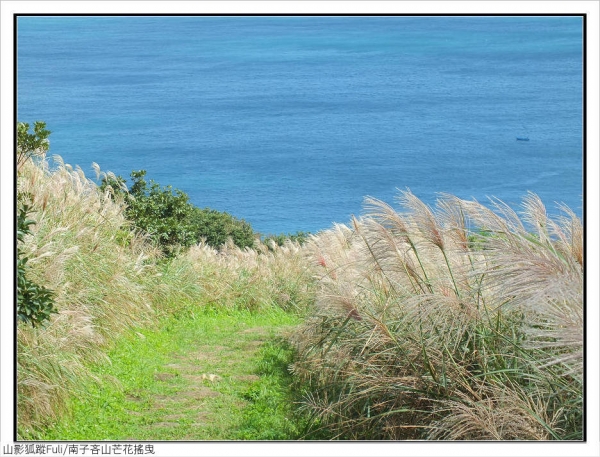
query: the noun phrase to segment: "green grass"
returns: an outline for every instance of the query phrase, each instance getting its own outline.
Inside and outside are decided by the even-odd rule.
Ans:
[[[79,398],[72,401],[70,414],[35,439],[54,440],[279,440],[299,438],[299,428],[293,413],[287,366],[291,361],[292,351],[278,335],[301,321],[299,317],[277,309],[255,313],[234,310],[227,311],[207,308],[190,310],[176,317],[167,317],[157,329],[135,331],[120,339],[108,354],[110,362],[96,365],[92,368],[99,382],[87,384]]]
[[[261,349],[257,367],[260,378],[247,389],[244,396],[250,403],[242,412],[242,419],[237,430],[231,435],[231,439],[242,440],[291,440],[303,438],[309,427],[305,417],[298,414],[294,406],[294,401],[298,400],[298,396],[292,389],[292,377],[288,370],[288,366],[292,363],[294,353],[288,342],[282,339],[275,339],[268,342]]]
[[[195,427],[210,420],[177,413],[162,421],[152,418],[162,402],[172,402],[177,393],[196,386],[195,401],[219,409],[218,400],[208,393],[234,385],[237,376],[225,373],[228,366],[194,366],[190,360],[181,371],[167,367],[178,362],[168,359],[173,353],[185,358],[187,346],[219,356],[209,345],[229,346],[210,342],[219,335],[198,335],[194,313],[187,313],[185,319],[169,319],[188,307],[210,304],[218,308],[260,310],[265,320],[273,307],[294,311],[306,310],[314,299],[314,282],[310,263],[299,245],[288,241],[280,247],[258,244],[255,249],[242,249],[228,243],[218,250],[202,243],[169,260],[161,258],[159,249],[151,243],[147,234],[132,231],[121,199],[99,191],[95,182],[87,178],[81,169],[66,164],[56,155],[52,171],[47,160],[23,163],[17,181],[19,195],[30,195],[35,225],[18,246],[28,260],[27,279],[54,292],[53,301],[57,311],[45,326],[33,327],[20,322],[17,332],[17,437],[22,440],[49,434],[56,436],[111,436],[131,429],[119,423],[119,415],[128,415],[126,423],[157,428],[151,431],[136,431],[135,435],[161,436],[165,424],[188,422]],[[106,407],[89,421],[76,421],[77,410]],[[193,376],[219,374],[218,387],[200,377],[202,387]],[[165,327],[156,335],[138,329],[156,327],[158,320]],[[74,410],[74,426],[67,426],[63,416]],[[230,341],[260,337],[242,334]],[[96,181],[104,175],[95,163]],[[109,390],[106,386],[109,379],[118,379]],[[246,406],[249,402],[241,393],[240,405]],[[112,366],[94,365],[104,363],[108,356]],[[207,338],[206,346],[193,339]],[[138,389],[150,398],[135,396]],[[191,335],[184,342],[178,333]],[[277,327],[280,317],[268,326]],[[225,350],[223,357],[236,358]],[[156,375],[169,381],[152,380]],[[139,358],[146,366],[135,365]],[[247,381],[239,390],[248,389]],[[250,370],[242,364],[238,370]]]

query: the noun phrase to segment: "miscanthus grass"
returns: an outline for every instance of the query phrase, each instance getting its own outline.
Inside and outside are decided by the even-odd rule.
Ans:
[[[27,162],[21,169],[17,184],[19,191],[30,195],[34,212],[31,217],[37,222],[23,244],[23,250],[28,257],[31,277],[55,292],[55,307],[58,312],[43,327],[35,328],[19,323],[17,335],[17,380],[19,432],[23,434],[60,414],[69,395],[77,392],[78,379],[89,374],[84,362],[103,358],[102,347],[111,336],[136,322],[147,320],[153,312],[142,277],[150,276],[146,271],[156,253],[140,236],[130,235],[122,228],[126,226],[121,205],[112,201],[108,195],[101,195],[94,184],[85,177],[82,171],[60,163],[56,170],[49,172],[46,161],[36,164]]]
[[[29,259],[29,278],[55,292],[54,299],[57,312],[44,326],[34,328],[19,322],[17,332],[17,387],[18,435],[22,439],[35,438],[37,432],[68,411],[70,398],[87,395],[80,387],[95,379],[90,366],[110,361],[105,354],[118,337],[134,327],[154,327],[162,317],[184,313],[191,308],[206,306],[251,310],[279,307],[296,312],[306,308],[313,295],[311,266],[301,252],[299,245],[291,242],[281,247],[242,250],[230,244],[219,250],[201,244],[173,259],[162,259],[160,253],[143,234],[133,231],[125,217],[123,201],[103,192],[79,169],[63,163],[60,157],[54,156],[57,168],[49,170],[48,161],[26,162],[20,170],[17,184],[19,192],[30,195],[34,212],[29,216],[37,222],[23,242],[23,252]]]
[[[499,201],[492,201],[490,207],[444,194],[433,210],[408,191],[400,195],[401,212],[376,199],[366,200],[366,215],[349,226],[339,225],[311,240],[313,264],[320,270],[315,309],[294,338],[298,357],[292,368],[299,388],[305,391],[301,407],[313,417],[313,432],[333,438],[348,439],[505,440],[582,440],[583,330],[583,242],[581,221],[567,208],[562,207],[563,217],[549,218],[541,201],[534,194],[525,197],[521,215]]]
[[[221,307],[236,309],[258,310],[271,307],[277,307],[292,312],[303,314],[313,301],[315,291],[312,268],[302,248],[297,242],[287,241],[281,247],[272,242],[270,246],[259,245],[253,249],[249,248],[241,249],[228,242],[219,251],[204,244],[191,247],[180,260],[192,264],[205,292],[207,303],[214,303]]]
[[[122,201],[103,192],[79,170],[62,163],[57,156],[58,168],[49,171],[46,161],[24,163],[17,180],[18,191],[31,195],[36,223],[22,244],[32,280],[55,291],[56,312],[43,328],[19,323],[17,334],[18,437],[28,439],[68,410],[70,399],[87,395],[82,387],[95,379],[90,367],[109,360],[106,353],[118,337],[134,327],[154,327],[162,317],[184,313],[199,306],[259,312],[277,307],[307,316],[302,326],[291,335],[296,357],[291,367],[296,390],[303,394],[300,405],[309,422],[306,438],[472,440],[582,440],[583,395],[583,228],[580,220],[567,208],[561,207],[562,217],[549,218],[541,201],[534,194],[526,197],[519,215],[497,200],[487,206],[443,194],[434,210],[408,192],[400,194],[401,212],[376,199],[367,199],[365,216],[312,237],[304,246],[293,242],[242,250],[229,243],[217,250],[202,243],[171,259],[163,259],[145,236],[130,229]]]

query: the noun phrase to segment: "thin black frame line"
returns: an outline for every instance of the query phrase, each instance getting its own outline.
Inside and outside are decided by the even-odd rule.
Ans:
[[[14,181],[13,216],[13,228],[14,232],[13,239],[14,256],[13,261],[13,314],[13,398],[13,441],[17,442],[18,418],[18,375],[17,364],[18,360],[17,341],[18,322],[16,304],[17,306],[18,294],[17,283],[18,279],[17,264],[17,226],[18,222],[17,209],[17,157],[16,153],[17,147],[17,137],[16,133],[17,121],[17,43],[18,36],[17,31],[17,20],[18,16],[16,13],[13,18],[13,177]]]
[[[587,205],[588,201],[586,197],[587,183],[587,14],[583,14],[582,35],[582,94],[582,139],[583,151],[582,176],[583,180],[582,205],[583,231],[583,294],[583,342],[582,346],[583,368],[582,412],[583,428],[583,442],[587,442],[587,413],[588,409],[587,400],[587,297],[587,255],[585,255],[587,243]]]

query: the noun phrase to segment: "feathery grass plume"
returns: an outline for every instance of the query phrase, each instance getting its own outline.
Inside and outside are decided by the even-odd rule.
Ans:
[[[314,292],[311,279],[311,268],[298,242],[286,241],[281,247],[273,243],[271,248],[258,244],[256,249],[236,247],[231,240],[218,250],[203,243],[191,247],[180,261],[189,262],[196,273],[196,279],[202,286],[204,299],[209,303],[217,303],[221,306],[242,309],[255,310],[264,309],[275,306],[292,311],[304,312],[313,298]]]
[[[572,210],[565,205],[558,205],[558,208],[566,215],[558,217],[558,223],[552,220],[550,222],[553,232],[560,239],[557,243],[557,249],[566,256],[574,257],[579,264],[583,267],[584,250],[583,241],[583,227],[582,222],[575,214]]]
[[[303,314],[314,299],[313,267],[298,243],[287,242],[279,246],[240,249],[229,242],[218,251],[202,243],[175,258],[166,260],[143,234],[133,231],[125,216],[123,198],[109,188],[104,193],[91,181],[86,178],[82,170],[63,163],[62,158],[55,156],[56,169],[50,171],[46,161],[24,163],[18,181],[19,192],[30,194],[36,222],[31,234],[24,237],[23,250],[30,260],[32,279],[56,291],[55,305],[58,313],[49,320],[46,326],[33,329],[19,324],[17,335],[18,359],[18,435],[22,438],[36,438],[38,429],[68,411],[69,398],[84,394],[80,387],[95,380],[90,370],[90,365],[106,361],[106,350],[120,334],[137,326],[153,326],[162,315],[187,312],[198,306],[230,307],[257,310],[276,306]],[[93,167],[97,177],[106,175],[95,163]]]
[[[526,314],[525,322],[529,335],[536,337],[526,342],[527,346],[535,345],[534,341],[539,340],[541,346],[555,346],[559,352],[568,351],[562,357],[557,355],[556,363],[564,359],[572,361],[571,369],[581,376],[582,372],[583,316],[583,267],[578,254],[582,249],[575,247],[582,244],[582,231],[577,231],[579,240],[566,241],[565,232],[581,224],[573,216],[570,222],[561,224],[549,219],[539,198],[531,195],[524,200],[524,220],[537,231],[532,234],[522,226],[517,230],[489,237],[486,243],[486,286],[494,290],[493,299],[496,305],[518,310]],[[490,210],[479,209],[473,216],[476,223],[484,226],[496,217]],[[572,245],[575,249],[564,249]]]
[[[385,203],[371,198],[366,200],[367,215],[352,221],[352,229],[343,225],[314,237],[306,246],[318,268],[317,296],[313,314],[293,337],[299,354],[292,368],[299,388],[307,391],[303,407],[314,415],[316,427],[342,439],[581,439],[582,274],[580,221],[569,210],[563,219],[550,220],[538,198],[531,195],[525,199],[523,220],[503,202],[492,200],[492,209],[442,193],[434,211],[406,190],[399,199],[406,211],[398,212]],[[440,432],[440,424],[456,424],[456,434]],[[526,230],[527,224],[537,228],[535,234]],[[517,416],[513,424],[507,422],[512,413]]]
[[[35,225],[23,244],[23,249],[30,260],[30,274],[38,282],[55,290],[55,305],[58,312],[44,327],[33,329],[19,324],[17,335],[17,359],[18,427],[20,436],[31,436],[35,429],[63,412],[69,397],[76,394],[81,384],[92,377],[88,367],[90,362],[105,360],[103,348],[113,338],[124,330],[152,318],[153,312],[149,307],[148,286],[139,276],[143,264],[149,264],[158,254],[152,248],[134,235],[129,236],[130,243],[121,243],[122,233],[129,233],[122,212],[122,207],[99,193],[95,184],[86,179],[82,171],[65,165],[60,158],[54,157],[58,167],[50,172],[46,160],[37,163],[27,162],[22,166],[17,184],[19,191],[32,195]]]
[[[516,384],[507,386],[497,385],[489,386],[485,395],[474,398],[464,392],[457,392],[457,400],[445,400],[441,402],[444,406],[445,411],[440,410],[444,417],[432,426],[427,438],[433,440],[547,440],[559,437],[552,430],[557,429],[557,425],[554,421],[561,411],[553,411],[540,397],[532,397]],[[554,417],[547,416],[552,413]]]

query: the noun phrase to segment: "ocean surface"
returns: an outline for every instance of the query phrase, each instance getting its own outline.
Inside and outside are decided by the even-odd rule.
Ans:
[[[46,121],[51,133],[51,151],[95,180],[92,163],[127,178],[132,170],[147,169],[147,178],[185,191],[195,205],[226,211],[251,223],[260,233],[316,232],[362,214],[363,197],[372,196],[394,204],[399,189],[407,189],[432,206],[440,191],[483,202],[493,195],[516,208],[529,190],[538,194],[553,213],[556,202],[563,202],[582,216],[583,174],[583,25],[581,17],[341,17],[152,17],[73,17],[18,17],[17,30],[17,117],[20,122]]]

